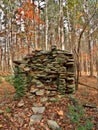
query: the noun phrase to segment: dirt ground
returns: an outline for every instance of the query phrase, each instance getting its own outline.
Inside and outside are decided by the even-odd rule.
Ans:
[[[6,81],[2,81],[4,82],[0,83],[0,130],[34,130],[34,129],[30,129],[29,122],[30,122],[30,118],[32,115],[32,111],[31,109],[34,103],[40,103],[45,106],[46,109],[43,115],[43,118],[41,122],[35,126],[35,129],[36,130],[50,130],[48,127],[46,122],[47,118],[50,119],[52,118],[61,126],[62,130],[73,130],[73,125],[70,121],[66,115],[67,115],[68,111],[68,107],[71,103],[67,97],[68,97],[68,95],[64,97],[61,98],[60,103],[59,101],[55,102],[42,102],[40,101],[40,97],[36,97],[32,98],[31,99],[26,96],[21,99],[23,100],[25,105],[23,107],[19,107],[16,105],[20,102],[19,100],[15,101],[13,98],[13,97],[15,93],[14,87],[7,82]],[[84,108],[86,113],[86,115],[88,118],[92,116],[93,118],[93,122],[94,126],[92,130],[98,130],[98,94],[97,87],[96,89],[97,83],[96,78],[92,77],[92,78],[82,76],[84,77],[81,77],[79,82],[80,82],[79,88],[74,95],[80,103]]]

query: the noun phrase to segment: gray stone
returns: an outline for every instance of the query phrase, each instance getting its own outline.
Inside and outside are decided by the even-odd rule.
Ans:
[[[38,91],[38,89],[35,89],[32,87],[31,86],[30,93],[34,93]]]
[[[71,89],[72,87],[72,89],[75,88],[75,84],[70,85],[66,86]]]
[[[25,67],[24,70],[26,72],[31,70],[31,68],[27,67]]]
[[[95,111],[98,112],[98,108],[96,108]]]
[[[74,59],[68,59],[68,62],[74,62]]]
[[[0,110],[0,114],[3,114],[5,112],[2,110]]]
[[[44,86],[39,80],[34,79],[33,78],[32,83],[35,84],[31,86],[34,86],[35,85],[37,88],[40,88]],[[40,76],[42,74],[37,73],[39,74],[34,74],[37,75],[33,77],[36,78]]]
[[[36,96],[32,94],[33,95],[28,96],[29,99],[32,99]]]
[[[42,115],[32,115],[30,118],[30,126],[31,126],[35,123],[40,122],[42,118]]]
[[[59,125],[58,125],[56,121],[52,120],[47,120],[47,123],[50,129],[53,130],[62,130]]]
[[[27,94],[26,92],[26,97],[30,99],[34,98],[36,96],[29,92]]]
[[[59,100],[59,98],[55,98],[53,97],[49,99],[49,101],[54,102],[60,101]]]
[[[23,60],[14,61],[16,60],[12,61],[16,64],[20,65],[21,64],[26,64],[27,62]]]
[[[74,62],[67,62],[66,64],[67,66],[74,65]]]
[[[49,93],[51,92],[46,90],[45,92],[47,95],[51,94]]]
[[[44,85],[40,82],[36,84],[37,89],[38,88],[42,88]]]
[[[36,95],[40,96],[44,95],[44,89],[38,91],[37,90]]]
[[[45,111],[45,107],[32,107],[32,112],[33,110],[34,114],[39,113],[41,114],[42,113]]]
[[[70,81],[74,81],[76,79],[73,77],[68,77],[67,80]]]
[[[23,107],[24,105],[24,101],[22,100],[16,105],[19,107]]]
[[[52,97],[57,95],[57,92],[55,88],[55,91],[52,91],[52,89],[49,95],[49,97]],[[54,90],[54,89],[53,88],[53,90]]]
[[[40,102],[44,102],[48,101],[48,98],[44,97],[40,99],[42,101]]]

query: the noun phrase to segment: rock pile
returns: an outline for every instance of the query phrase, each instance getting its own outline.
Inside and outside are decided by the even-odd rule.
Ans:
[[[71,93],[75,91],[75,77],[74,66],[74,62],[73,55],[70,53],[64,50],[65,51],[59,50],[55,47],[57,46],[52,46],[51,50],[47,51],[40,50],[38,51],[32,51],[32,54],[30,54],[26,56],[20,61],[14,61],[15,65],[15,75],[22,75],[26,78],[24,78],[26,84],[25,85],[28,90],[32,93],[38,95],[42,95],[46,93],[50,93],[51,91],[51,95],[53,92],[53,94],[59,92],[57,93],[63,94],[67,93]]]

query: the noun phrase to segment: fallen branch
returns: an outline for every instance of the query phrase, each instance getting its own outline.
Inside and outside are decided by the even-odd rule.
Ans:
[[[94,89],[98,91],[98,89],[96,88],[83,83],[79,82],[78,84],[83,85],[90,88]]]
[[[94,108],[95,108],[97,107],[93,104],[83,104],[83,107]]]

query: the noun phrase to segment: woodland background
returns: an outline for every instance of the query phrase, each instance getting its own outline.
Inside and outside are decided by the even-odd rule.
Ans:
[[[98,33],[98,0],[0,0],[0,130],[51,130],[46,120],[52,120],[54,126],[57,122],[59,129],[62,128],[62,130],[98,130]],[[30,93],[26,93],[23,97],[16,98],[17,92],[20,94],[23,92],[24,84],[23,80],[21,76],[15,79],[14,72],[14,66],[13,61],[17,60],[21,60],[25,55],[31,54],[33,50],[50,50],[52,45],[56,45],[58,49],[63,50],[67,50],[73,54],[75,63],[76,81],[76,87],[78,90],[74,94],[56,95],[54,94],[52,98],[50,93],[48,97],[46,94],[36,96]],[[41,116],[42,116],[42,120],[38,120],[38,122],[32,122],[33,117],[35,113],[32,110],[37,107],[40,111],[40,106],[44,107],[44,111]]]
[[[92,76],[96,75],[98,71],[98,34],[97,36],[98,30],[98,1],[96,0],[1,0],[0,3],[0,70],[4,72],[4,71],[9,72],[13,72],[13,60],[21,59],[23,56],[32,52],[32,50],[40,50],[38,49],[49,50],[51,47],[51,45],[56,45],[58,49],[62,49],[62,50],[66,49],[73,53],[74,55],[77,71],[78,75],[84,74]]]

